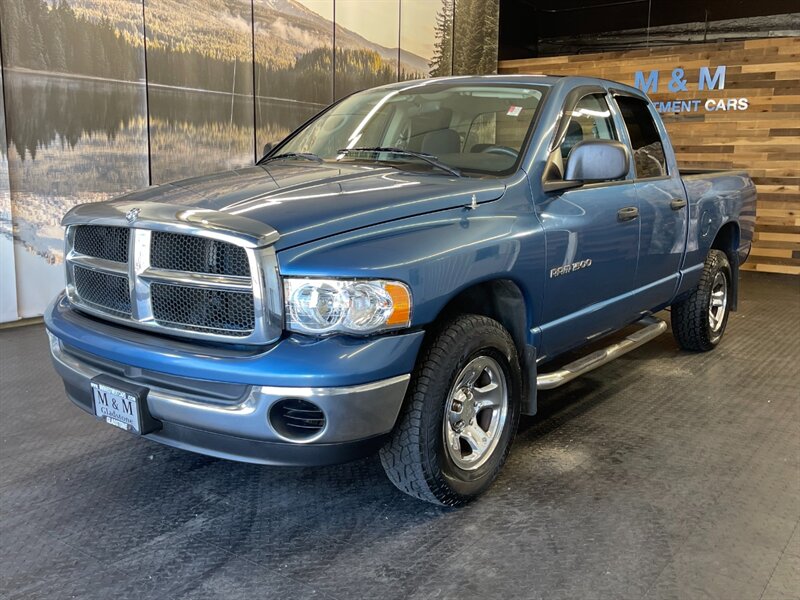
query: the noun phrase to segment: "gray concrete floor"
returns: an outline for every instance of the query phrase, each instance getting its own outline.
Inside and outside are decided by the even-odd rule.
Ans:
[[[712,354],[681,353],[669,334],[591,374],[543,397],[541,415],[524,420],[509,461],[496,484],[485,496],[463,510],[440,509],[402,496],[384,477],[377,458],[325,469],[286,469],[237,464],[158,446],[94,421],[69,403],[48,361],[46,336],[41,325],[0,331],[0,598],[477,598],[616,599],[641,598],[800,599],[800,278],[745,274],[740,311],[731,317],[725,340]]]

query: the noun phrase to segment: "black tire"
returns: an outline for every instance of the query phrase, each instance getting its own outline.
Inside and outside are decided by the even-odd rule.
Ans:
[[[707,256],[699,284],[690,294],[682,300],[673,304],[671,310],[671,321],[673,334],[680,347],[686,350],[702,352],[709,351],[716,347],[722,338],[726,327],[730,310],[730,295],[732,283],[732,274],[729,262],[724,252],[712,249]],[[710,314],[713,288],[720,272],[725,279],[725,304],[721,318],[716,327],[712,325]]]
[[[418,499],[446,506],[461,506],[485,491],[496,478],[508,454],[519,420],[522,376],[514,341],[501,324],[487,317],[475,315],[463,315],[450,320],[436,332],[421,354],[412,377],[404,405],[390,439],[380,451],[380,458],[388,477],[398,489]],[[445,445],[445,410],[458,376],[473,361],[487,356],[502,369],[506,386],[507,409],[502,427],[498,426],[495,446],[486,452],[485,462],[471,470],[465,470],[456,465]]]

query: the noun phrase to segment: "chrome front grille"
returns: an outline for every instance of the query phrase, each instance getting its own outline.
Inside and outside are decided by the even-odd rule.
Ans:
[[[138,327],[182,336],[258,344],[272,341],[278,337],[282,328],[280,288],[274,251],[269,243],[278,237],[266,225],[212,211],[180,211],[174,207],[149,203],[136,203],[136,224],[127,223],[116,213],[102,219],[92,218],[89,223],[81,222],[81,211],[95,217],[98,210],[105,216],[103,205],[83,205],[65,216],[66,237],[67,296],[76,307],[101,317]],[[196,216],[200,212],[200,223],[180,223]],[[250,230],[265,229],[265,233],[256,238]],[[165,214],[174,213],[175,222],[163,219]]]

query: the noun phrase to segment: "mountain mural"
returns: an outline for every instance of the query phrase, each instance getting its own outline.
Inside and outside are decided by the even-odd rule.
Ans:
[[[165,44],[184,52],[195,51],[225,60],[250,58],[251,53],[251,24],[250,3],[239,0],[160,0],[156,3],[144,0],[147,17],[148,44]],[[295,0],[254,0],[253,6],[257,32],[268,34],[263,36],[256,35],[256,54],[276,66],[291,66],[298,57],[309,50],[323,46],[326,39],[330,38],[333,26],[332,22]],[[127,0],[70,0],[69,4],[77,16],[99,23],[113,15],[113,25],[122,32],[129,32],[131,40],[137,40],[140,34],[142,17],[141,4]],[[427,75],[429,68],[427,59],[407,51],[374,43],[363,36],[337,24],[336,32],[337,46],[348,49],[364,49],[374,51],[384,59],[395,61],[400,53],[401,67],[408,71]],[[226,28],[225,36],[219,36],[220,24]],[[192,36],[179,35],[178,31],[192,31]],[[51,0],[50,4],[54,7],[64,0]],[[182,27],[181,21],[191,22]]]
[[[63,285],[61,216],[75,204],[102,200],[155,183],[253,164],[265,142],[276,142],[343,94],[393,81],[458,73],[495,70],[496,32],[487,31],[496,24],[497,0],[0,0],[0,36],[5,104],[1,114],[9,147],[0,146],[0,242],[0,273],[16,280],[17,315],[36,316]]]

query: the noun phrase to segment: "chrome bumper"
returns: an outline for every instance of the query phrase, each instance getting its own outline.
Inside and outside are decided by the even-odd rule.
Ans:
[[[172,446],[229,459],[270,464],[321,464],[341,461],[332,456],[330,460],[302,459],[302,448],[316,447],[320,450],[337,445],[377,438],[393,430],[411,376],[406,374],[380,381],[347,387],[286,387],[250,386],[236,402],[222,403],[212,398],[205,402],[194,393],[191,398],[175,389],[170,389],[168,376],[164,376],[165,387],[148,383],[147,406],[152,417],[163,423],[162,430],[142,436]],[[92,355],[91,362],[66,347],[55,337],[49,334],[51,352],[55,368],[64,381],[68,396],[80,408],[93,414],[90,382],[96,376],[106,374],[127,382],[143,385],[136,377],[142,372]],[[326,422],[321,432],[308,440],[290,440],[280,435],[269,423],[268,412],[273,403],[286,398],[299,398],[313,401],[325,414]],[[279,446],[280,459],[270,456],[270,451]],[[295,461],[291,454],[293,447],[301,451]],[[132,374],[130,379],[118,375],[120,370]],[[148,372],[151,382],[158,373]],[[203,381],[196,381],[197,388],[202,389]]]

